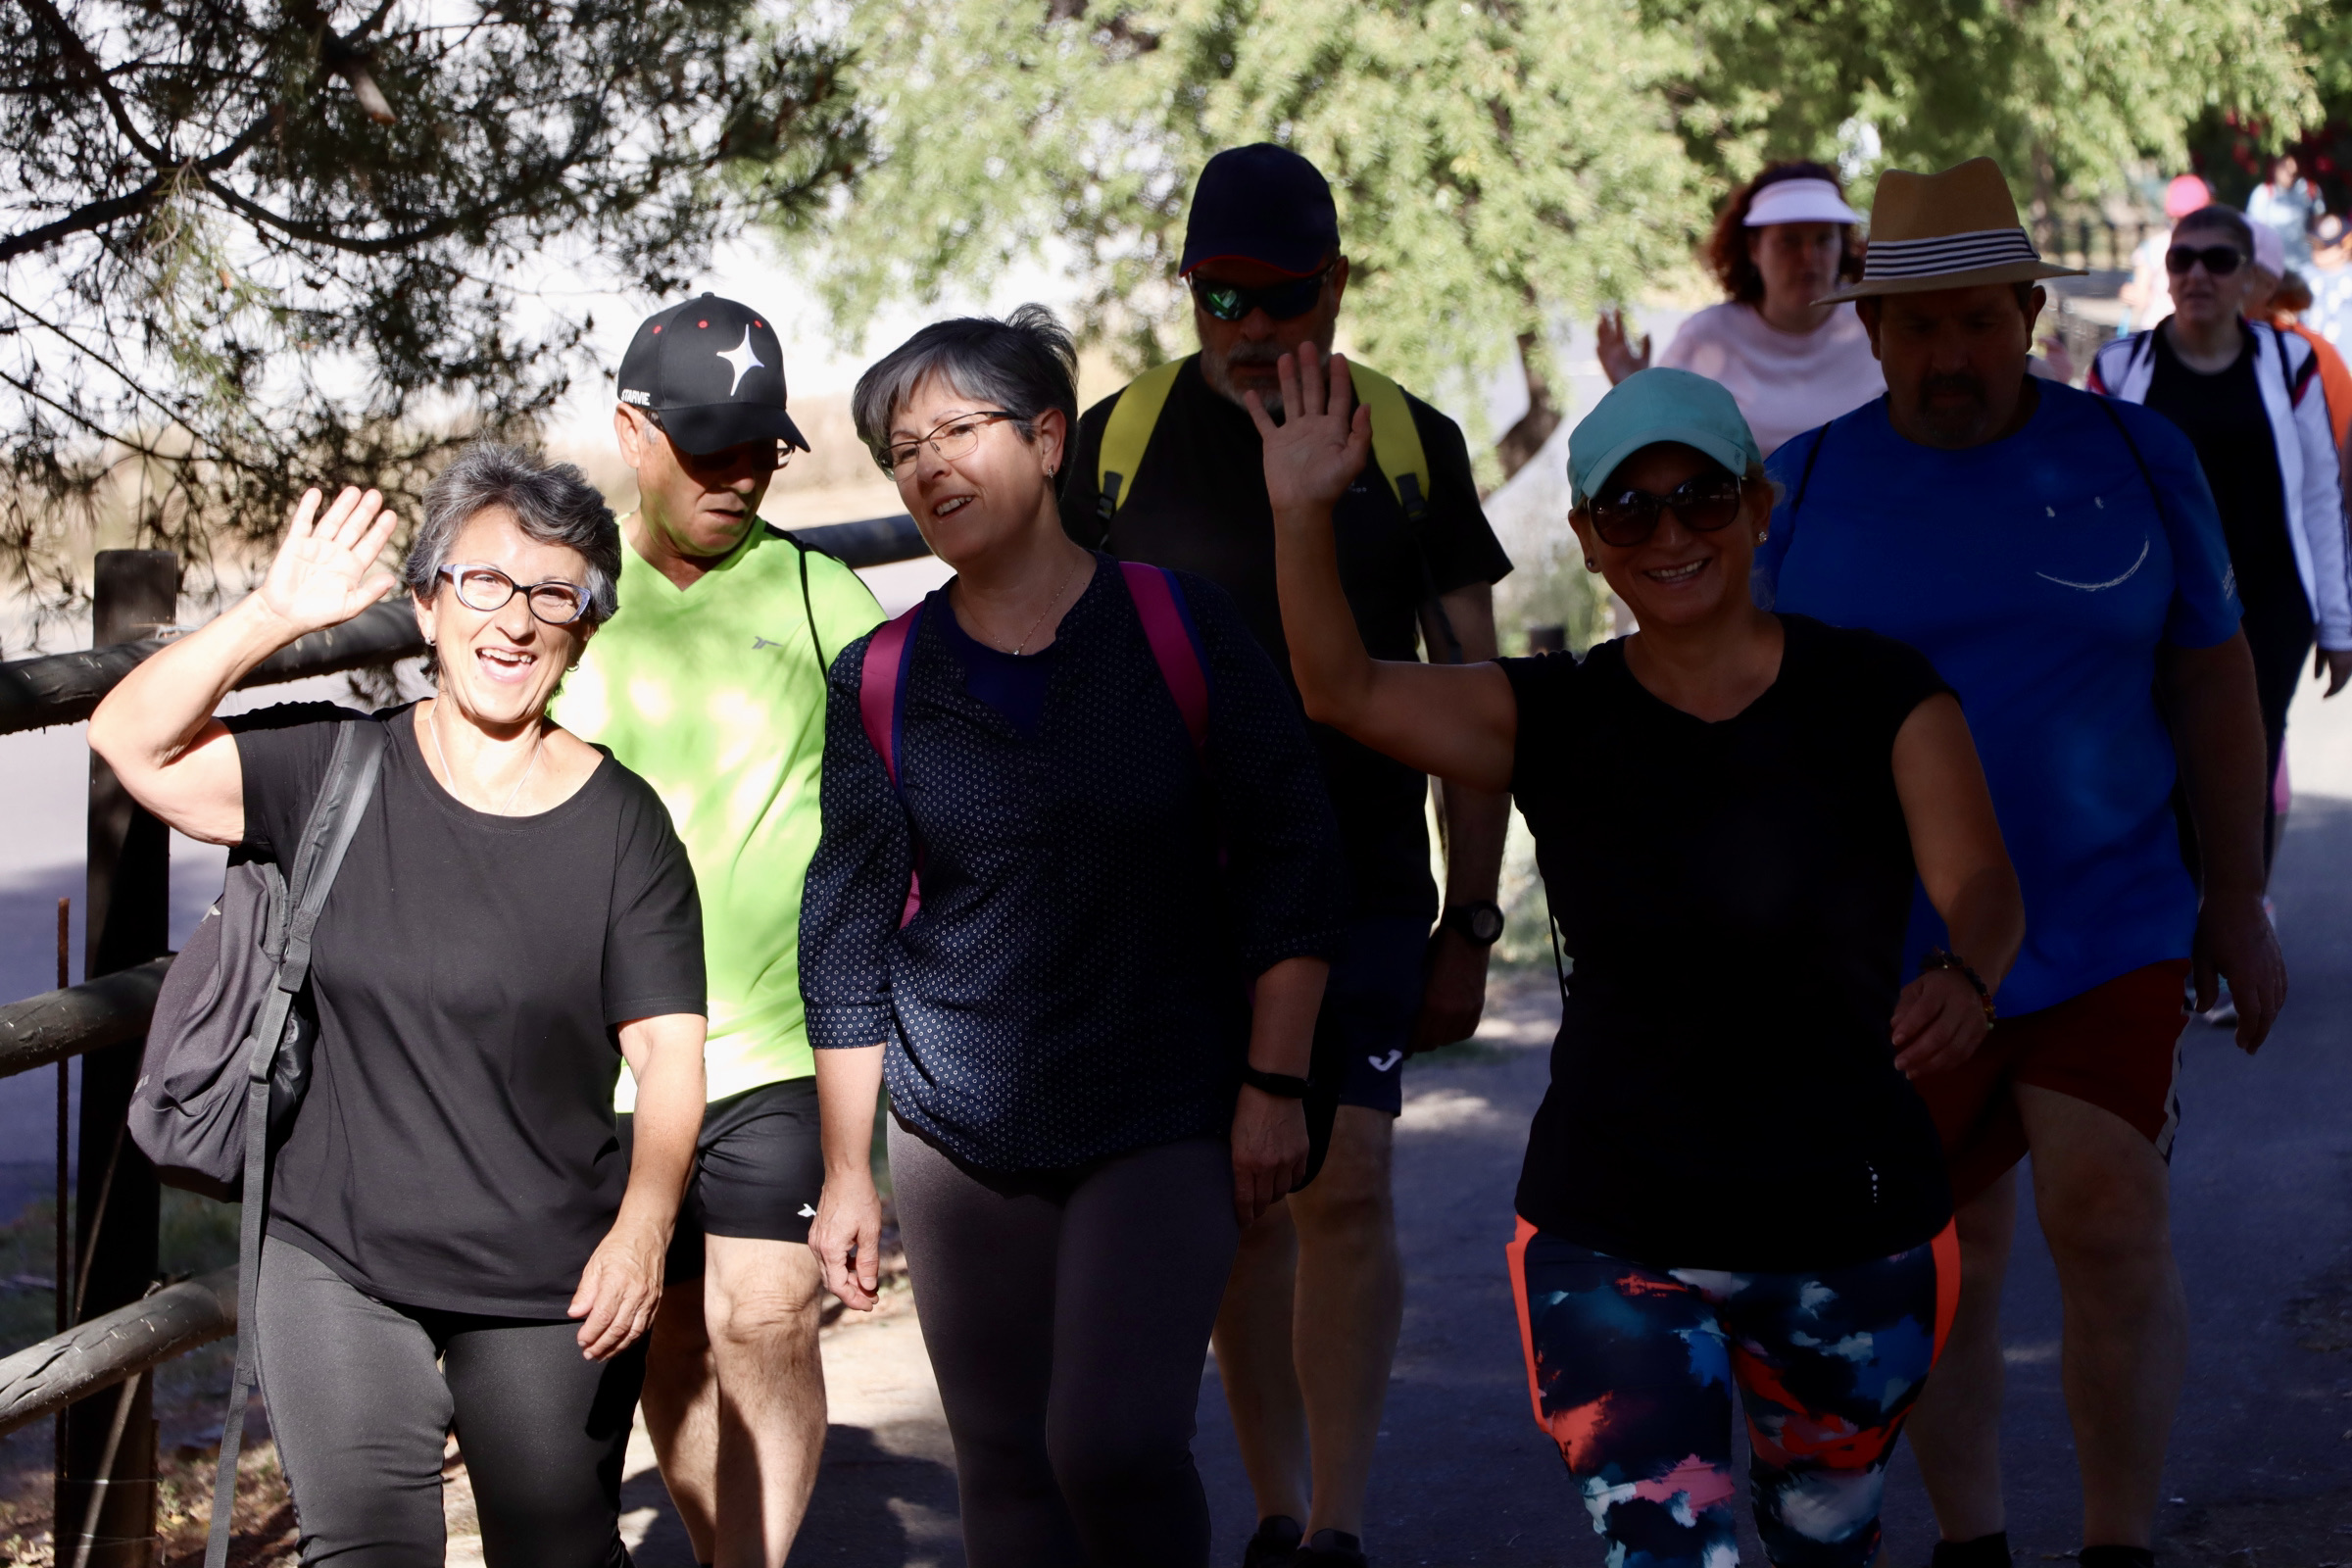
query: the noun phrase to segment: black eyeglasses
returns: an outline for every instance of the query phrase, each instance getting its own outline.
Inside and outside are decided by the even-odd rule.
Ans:
[[[1696,475],[1666,495],[1629,488],[1607,497],[1593,497],[1588,504],[1590,518],[1598,537],[1615,548],[1634,548],[1652,538],[1664,511],[1671,510],[1683,526],[1696,532],[1714,532],[1729,526],[1739,515],[1742,498],[1741,481],[1726,472]]]
[[[2185,275],[2200,261],[2211,277],[2224,277],[2234,273],[2246,260],[2241,252],[2233,245],[2216,245],[2200,247],[2177,244],[2170,247],[2165,255],[2167,271],[2174,275]]]
[[[930,445],[944,461],[955,461],[976,450],[984,425],[999,420],[1019,420],[1020,416],[1004,410],[985,410],[956,416],[940,424],[921,437],[891,443],[878,463],[885,472],[893,473],[916,462],[924,445]]]
[[[1214,318],[1228,322],[1241,320],[1259,308],[1275,320],[1292,319],[1311,310],[1317,302],[1333,266],[1328,265],[1307,276],[1251,287],[1196,276],[1189,281],[1196,301]]]
[[[444,564],[437,574],[450,579],[462,604],[479,612],[493,612],[503,608],[518,592],[524,593],[530,613],[544,624],[568,625],[582,617],[590,607],[591,598],[587,587],[561,579],[551,579],[524,587],[496,567],[481,564]]]

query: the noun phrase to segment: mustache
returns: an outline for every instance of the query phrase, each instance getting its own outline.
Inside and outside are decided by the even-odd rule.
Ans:
[[[1275,367],[1285,350],[1277,341],[1236,344],[1226,356],[1228,366]]]
[[[1922,400],[1937,398],[1963,398],[1981,404],[1987,402],[1986,392],[1982,379],[1972,374],[1955,372],[1946,374],[1932,374],[1922,377],[1918,387]]]

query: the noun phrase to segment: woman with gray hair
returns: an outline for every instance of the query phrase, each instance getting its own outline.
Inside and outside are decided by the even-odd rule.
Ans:
[[[487,444],[470,448],[432,483],[404,576],[434,662],[435,696],[372,716],[321,704],[270,710],[224,724],[213,710],[258,662],[304,634],[350,620],[393,585],[375,564],[396,521],[375,492],[307,493],[259,591],[134,669],[92,716],[90,742],[143,806],[188,835],[290,863],[344,725],[383,725],[383,763],[317,927],[306,1006],[318,1024],[310,1089],[272,1164],[257,1316],[261,1382],[294,1497],[303,1561],[426,1568],[444,1556],[441,1464],[453,1429],[465,1450],[491,1568],[603,1568],[628,1560],[617,1531],[619,1477],[667,1244],[702,1114],[705,1009],[701,916],[690,865],[649,785],[545,717],[560,679],[613,606],[620,544],[612,514],[577,469]],[[639,1084],[633,1165],[616,1141],[612,1090],[624,1057]]]
[[[1207,1506],[1190,1449],[1201,1364],[1242,1228],[1305,1178],[1310,1140],[1299,1101],[1329,956],[1347,911],[1337,827],[1298,707],[1226,594],[1204,579],[1120,564],[1075,545],[1062,531],[1055,490],[1076,407],[1071,343],[1049,312],[1028,306],[1006,320],[964,318],[929,326],[866,372],[854,394],[858,429],[955,581],[843,652],[831,667],[820,839],[802,904],[801,976],[823,1121],[826,1179],[809,1239],[831,1289],[856,1309],[874,1304],[880,1207],[868,1163],[879,1085],[888,1082],[890,1162],[901,1232],[956,1451],[966,1555],[973,1568],[1202,1568],[1210,1545]]]

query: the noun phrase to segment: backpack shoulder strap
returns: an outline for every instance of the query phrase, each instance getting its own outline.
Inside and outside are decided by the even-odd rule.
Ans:
[[[1098,457],[1098,516],[1106,527],[1128,496],[1157,421],[1185,361],[1177,360],[1157,366],[1135,378],[1118,395],[1104,427]]]
[[[911,638],[924,606],[920,602],[877,628],[870,636],[859,679],[859,714],[864,733],[883,763],[889,782],[904,804],[899,768]],[[901,929],[911,923],[921,906],[919,842],[899,925]]]
[[[342,725],[330,757],[326,778],[310,815],[288,880],[287,947],[280,962],[277,986],[284,993],[298,992],[307,979],[313,933],[342,861],[375,789],[388,740],[383,722],[372,719]]]
[[[1159,672],[1179,710],[1197,754],[1205,754],[1208,720],[1208,693],[1204,656],[1174,572],[1142,563],[1120,563],[1121,572],[1136,608]]]
[[[872,632],[860,673],[859,710],[863,730],[882,761],[894,790],[899,786],[898,760],[909,641],[924,607],[919,603]]]
[[[1788,508],[1788,517],[1792,521],[1805,497],[1818,459],[1826,440],[1830,425],[1825,423],[1816,433],[1801,469],[1797,485],[1790,497]]]
[[[2160,520],[2164,519],[2165,511],[2162,491],[2157,484],[2140,449],[2123,418],[2113,406],[2115,399],[2099,395],[2097,402],[2112,423],[2126,446],[2147,489]]]
[[[340,725],[324,781],[308,818],[288,882],[285,947],[248,1052],[239,1247],[239,1296],[237,1350],[220,1445],[205,1568],[225,1568],[232,1533],[236,1476],[246,1406],[258,1377],[258,1274],[268,1206],[268,1139],[270,1080],[295,995],[307,981],[313,932],[341,863],[374,791],[388,742],[384,723],[371,719]]]
[[[1392,379],[1350,359],[1348,368],[1356,397],[1370,412],[1374,459],[1397,498],[1409,523],[1418,524],[1425,518],[1429,507],[1430,471],[1424,446],[1403,390]]]

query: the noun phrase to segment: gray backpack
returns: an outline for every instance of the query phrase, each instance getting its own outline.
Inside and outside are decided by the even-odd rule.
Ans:
[[[318,1028],[314,1012],[297,1004],[308,983],[313,933],[336,873],[376,785],[387,738],[382,722],[367,720],[340,724],[323,784],[292,859],[290,879],[272,862],[231,866],[221,896],[170,967],[159,993],[127,1119],[129,1134],[166,1183],[242,1204],[239,1264],[238,1350],[223,1429],[206,1568],[224,1568],[231,1532],[237,1457],[246,1406],[256,1376],[256,1286],[265,1215],[269,1152],[281,1142],[307,1089]]]

